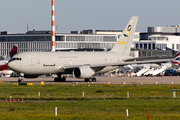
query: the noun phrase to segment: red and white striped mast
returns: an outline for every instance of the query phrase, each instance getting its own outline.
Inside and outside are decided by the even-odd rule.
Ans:
[[[52,0],[52,27],[51,25],[52,29],[52,50],[50,51],[55,52],[55,11],[54,0]]]

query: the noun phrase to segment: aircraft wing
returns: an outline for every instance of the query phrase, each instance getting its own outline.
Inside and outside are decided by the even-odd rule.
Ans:
[[[168,62],[171,60],[169,59],[158,59],[156,60],[151,60],[141,61],[137,61],[123,62],[112,63],[104,64],[95,64],[91,65],[92,69],[93,67],[97,67],[100,66],[98,67],[109,66],[122,66],[132,64],[139,64],[152,63],[157,63]]]
[[[126,62],[129,61],[133,61],[138,60],[136,61],[140,60],[153,59],[173,59],[173,56],[151,56],[147,57],[148,56],[144,57],[136,57],[124,59],[122,60]]]
[[[77,67],[88,66],[91,68],[102,68],[108,66],[122,66],[132,64],[138,64],[153,63],[158,63],[169,62],[172,60],[168,59],[155,59],[157,60],[152,60],[140,61],[136,61],[122,62],[111,63],[103,64],[87,64],[73,65],[66,65],[59,68],[62,69],[72,69]]]
[[[61,66],[60,69],[72,69],[78,67],[86,66],[90,66],[91,68],[91,65],[89,64],[80,64],[78,65],[69,65]]]

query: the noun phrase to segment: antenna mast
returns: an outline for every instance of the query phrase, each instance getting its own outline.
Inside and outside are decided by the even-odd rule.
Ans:
[[[55,52],[55,11],[54,0],[52,0],[52,27],[51,25],[52,29],[52,52]]]

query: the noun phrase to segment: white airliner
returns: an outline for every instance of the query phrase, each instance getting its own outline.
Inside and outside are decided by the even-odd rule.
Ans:
[[[96,78],[92,76],[99,74],[100,73],[105,73],[109,71],[113,70],[125,65],[132,64],[144,63],[163,62],[168,62],[169,60],[165,60],[159,59],[161,60],[137,61],[128,61],[128,59],[134,60],[137,58],[131,59],[133,58],[129,55],[134,34],[138,19],[138,16],[133,16],[125,28],[122,34],[115,45],[111,50],[112,51],[104,52],[29,52],[19,53],[15,55],[14,56],[11,61],[8,62],[8,66],[9,68],[17,73],[23,73],[25,78],[35,78],[43,74],[57,74],[57,76],[59,76],[54,79],[55,82],[62,82],[66,81],[66,78],[61,75],[64,74],[72,74],[77,78],[84,79],[86,83],[87,82],[91,80],[91,81],[95,82]],[[22,78],[18,78],[18,82],[23,82]],[[128,62],[125,61],[127,60]]]

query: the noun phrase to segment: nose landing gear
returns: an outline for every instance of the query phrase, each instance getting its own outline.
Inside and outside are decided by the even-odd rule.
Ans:
[[[18,82],[24,82],[23,78],[21,77],[19,77]]]
[[[17,73],[17,76],[19,76],[18,81],[19,82],[24,82],[23,78],[24,74],[22,73]]]

